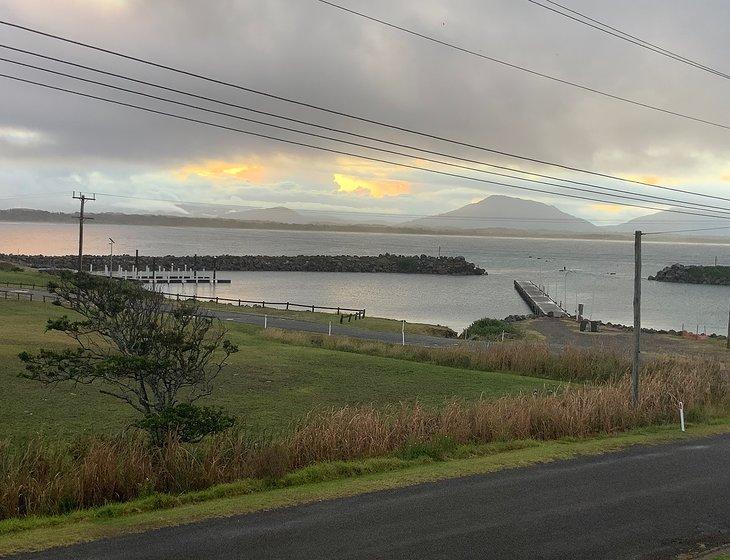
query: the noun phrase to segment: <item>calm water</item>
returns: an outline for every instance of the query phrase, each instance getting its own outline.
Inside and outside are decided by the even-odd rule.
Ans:
[[[346,254],[375,255],[386,252],[405,254],[431,254],[462,255],[488,271],[488,277],[449,277],[389,274],[246,272],[224,273],[233,280],[229,286],[170,286],[170,290],[256,300],[280,300],[311,304],[366,308],[369,314],[444,324],[460,330],[477,318],[485,316],[499,317],[529,312],[513,287],[514,279],[529,279],[545,285],[556,300],[567,301],[567,308],[574,311],[577,301],[585,304],[586,315],[602,320],[630,324],[632,320],[633,243],[626,241],[562,240],[378,234],[121,226],[86,224],[86,253],[107,254],[109,237],[116,239],[115,253],[133,253],[136,248],[146,255],[241,254],[293,255],[302,254]],[[643,322],[646,327],[686,329],[726,333],[730,287],[657,283],[643,280]],[[0,252],[47,254],[75,253],[77,228],[73,225],[0,223]],[[644,277],[674,262],[694,264],[730,263],[730,245],[644,242]]]

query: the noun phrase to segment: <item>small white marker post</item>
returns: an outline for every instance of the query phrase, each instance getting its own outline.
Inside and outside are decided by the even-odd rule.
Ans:
[[[328,328],[328,336],[331,336],[332,332],[332,323],[330,320]]]
[[[504,330],[503,332],[502,330],[501,337],[501,342],[504,342],[505,334]]]
[[[268,328],[267,327],[267,321],[268,323],[267,319],[268,319],[267,315],[264,315],[264,329]]]
[[[402,323],[402,345],[405,346],[405,320],[403,320]]]
[[[679,403],[679,407],[680,421],[681,431],[684,432],[685,430],[685,425],[684,414],[683,403],[681,400]]]

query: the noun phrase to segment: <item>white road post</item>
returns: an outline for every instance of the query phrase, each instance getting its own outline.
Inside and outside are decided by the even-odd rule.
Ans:
[[[405,320],[403,320],[402,323],[402,345],[405,346]]]
[[[331,336],[332,332],[332,323],[330,320],[328,328],[328,336]]]
[[[267,327],[268,320],[268,316],[266,315],[264,315],[264,329],[268,328]]]
[[[683,403],[681,400],[679,403],[680,423],[681,427],[681,431],[684,432],[685,430],[685,425],[684,414]]]
[[[502,331],[501,336],[501,342],[504,342],[505,337],[505,333],[506,332]]]

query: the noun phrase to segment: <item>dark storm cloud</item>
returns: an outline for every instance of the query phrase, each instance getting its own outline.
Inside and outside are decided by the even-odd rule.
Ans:
[[[649,173],[659,176],[703,174],[723,165],[730,152],[730,132],[637,108],[529,76],[431,44],[329,8],[313,0],[288,0],[197,2],[110,0],[99,2],[38,2],[3,0],[0,7],[6,19],[260,89],[322,105],[484,145],[614,173]],[[437,0],[406,2],[341,0],[344,4],[509,61],[612,92],[714,120],[726,120],[730,83],[607,36],[536,7],[524,0]],[[17,168],[51,165],[103,171],[126,166],[130,173],[181,165],[196,160],[283,153],[323,160],[328,156],[245,136],[174,121],[4,81],[0,82],[0,159]],[[722,67],[730,42],[725,23],[730,20],[730,4],[719,0],[691,3],[680,0],[613,1],[573,1],[569,4],[602,20],[711,65]],[[396,139],[395,133],[276,102],[227,88],[145,67],[3,28],[0,37],[4,42],[236,102]],[[2,71],[136,102],[140,99],[0,64]],[[43,141],[25,144],[3,140],[2,128],[36,131]],[[206,120],[236,124],[232,120],[203,115]],[[243,129],[267,130],[238,122]],[[424,140],[410,138],[422,145],[435,145]],[[156,108],[162,104],[140,101]]]

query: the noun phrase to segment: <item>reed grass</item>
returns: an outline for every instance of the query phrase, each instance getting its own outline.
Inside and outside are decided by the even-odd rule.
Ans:
[[[569,381],[604,381],[621,378],[632,369],[629,354],[598,347],[588,348],[566,347],[560,354],[552,353],[545,342],[511,341],[500,343],[469,342],[443,347],[405,346],[339,336],[328,336],[319,334],[267,328],[262,334],[266,338],[283,343],[399,359],[474,370],[507,372],[522,375]]]
[[[52,515],[150,496],[172,496],[202,490],[220,484],[251,480],[251,488],[261,487],[255,480],[275,485],[288,485],[322,476],[332,476],[332,467],[324,468],[317,465],[377,458],[388,460],[425,456],[438,460],[451,456],[459,445],[590,436],[676,421],[678,402],[683,401],[688,421],[703,420],[728,413],[728,374],[718,362],[667,357],[647,364],[642,371],[641,398],[637,407],[630,401],[630,383],[628,375],[597,385],[579,384],[554,393],[513,396],[470,402],[452,400],[435,409],[413,403],[383,408],[368,405],[329,410],[307,416],[284,437],[255,439],[237,432],[222,434],[195,445],[183,444],[173,438],[162,448],[152,448],[140,433],[130,431],[115,437],[88,437],[69,443],[34,440],[19,446],[8,442],[0,443],[0,519],[37,515]]]

